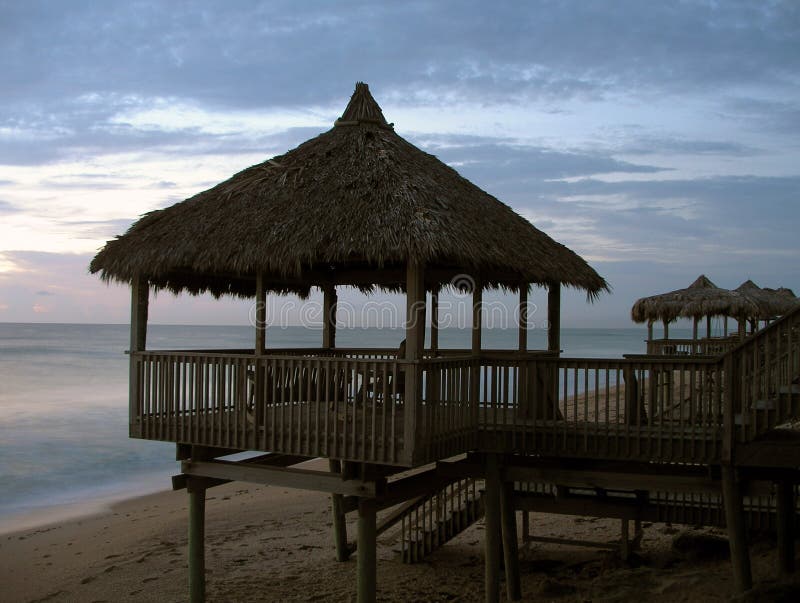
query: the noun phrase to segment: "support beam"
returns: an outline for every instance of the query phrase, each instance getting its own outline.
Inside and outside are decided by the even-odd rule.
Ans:
[[[188,562],[189,576],[189,597],[190,603],[203,603],[205,599],[205,564],[204,545],[205,523],[205,504],[206,488],[191,481],[188,488],[189,498]]]
[[[561,295],[561,288],[559,283],[550,283],[548,290],[548,350],[553,352],[560,353],[561,349],[560,337]]]
[[[471,350],[473,356],[480,354],[482,347],[482,324],[483,304],[482,300],[483,284],[476,279],[474,283],[474,288],[472,294],[472,306],[473,312],[472,327]]]
[[[338,298],[335,285],[331,284],[323,286],[323,338],[322,347],[329,350],[336,348],[336,311]]]
[[[518,337],[518,349],[521,353],[527,351],[528,317],[528,299],[529,285],[526,283],[520,286],[519,295],[518,326],[519,330]]]
[[[752,579],[748,546],[747,545],[742,496],[735,468],[728,464],[722,466],[722,484],[725,513],[735,588],[737,593],[742,593],[752,588]]]
[[[665,340],[669,339],[669,321],[667,320],[663,320],[663,339]]]
[[[628,562],[630,555],[630,544],[629,521],[626,517],[621,520],[621,532],[619,553],[620,557],[623,562]]]
[[[501,479],[498,456],[494,454],[487,454],[485,464],[485,535],[485,602],[490,603],[499,603],[500,581],[501,530],[501,503],[500,499]]]
[[[712,333],[712,318],[709,314],[706,318],[706,338],[710,340]]]
[[[332,494],[332,518],[333,534],[337,561],[343,562],[348,560],[351,552],[348,546],[346,524],[346,515],[344,510],[343,497],[341,494]],[[341,462],[332,458],[329,462],[329,467],[332,473],[341,474]]]
[[[516,516],[514,506],[514,482],[507,481],[502,483],[500,498],[503,548],[507,595],[509,600],[518,601],[522,599],[520,576]]]
[[[777,482],[777,530],[780,574],[785,577],[792,574],[795,569],[795,512],[796,506],[794,484],[787,480]]]
[[[137,277],[132,281],[131,290],[130,360],[129,367],[129,428],[131,436],[138,436],[140,427],[136,422],[139,414],[140,384],[138,366],[138,359],[134,353],[146,350],[146,343],[149,297],[149,284],[145,278]]]
[[[436,357],[439,347],[439,289],[432,291],[431,298],[431,330],[430,345],[432,354]]]
[[[357,531],[357,603],[374,603],[376,599],[376,506],[374,499],[361,498],[359,502]]]
[[[181,463],[182,472],[191,476],[199,476],[262,484],[365,497],[376,497],[376,482],[356,479],[343,480],[340,476],[326,471],[258,465],[244,461],[198,461],[188,460]]]
[[[421,377],[419,367],[417,363],[423,357],[425,333],[426,306],[424,279],[424,266],[410,261],[407,267],[406,292],[407,309],[406,316],[406,360],[412,363],[405,366],[405,374],[404,393],[405,400],[404,409],[404,432],[406,436],[404,443],[404,460],[412,466],[415,461],[415,453],[417,453],[417,442],[421,440],[421,435],[418,431],[416,418],[417,414],[417,407],[421,398]]]
[[[255,322],[255,354],[258,355],[264,354],[266,349],[266,292],[263,273],[259,272],[256,277],[256,299],[255,314],[254,318]]]

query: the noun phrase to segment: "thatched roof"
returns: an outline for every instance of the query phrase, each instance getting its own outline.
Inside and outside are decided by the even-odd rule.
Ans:
[[[462,272],[481,279],[486,286],[516,288],[523,283],[555,283],[586,290],[591,298],[607,288],[607,283],[580,257],[542,232],[501,202],[460,176],[454,169],[402,139],[386,121],[366,84],[359,83],[344,113],[332,129],[282,155],[246,169],[214,187],[170,207],[145,214],[123,235],[107,243],[91,262],[90,270],[105,279],[126,282],[145,276],[155,289],[253,296],[255,274],[263,272],[269,289],[306,292],[310,286],[328,283],[403,288],[407,262],[424,263],[427,287],[445,285]]]
[[[758,308],[758,313],[747,317],[749,318],[758,319],[770,319],[787,313],[796,307],[800,302],[791,290],[786,288],[772,289],[759,287],[749,279],[734,290],[743,295],[755,303]]]
[[[636,301],[631,310],[632,321],[639,323],[649,321],[665,321],[670,322],[680,317],[689,318],[698,318],[708,316],[748,316],[757,311],[757,306],[753,301],[740,293],[718,287],[702,274],[687,288],[640,299]]]

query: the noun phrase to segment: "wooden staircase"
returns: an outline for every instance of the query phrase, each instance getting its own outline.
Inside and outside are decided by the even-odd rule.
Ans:
[[[484,512],[483,495],[477,480],[470,478],[457,480],[429,495],[421,497],[405,508],[401,521],[402,561],[409,564],[419,562],[481,518]]]
[[[726,393],[730,398],[736,440],[739,444],[761,439],[777,428],[786,427],[791,423],[800,419],[800,309],[799,307],[746,340],[726,354],[723,361],[731,374],[727,382],[731,388]]]

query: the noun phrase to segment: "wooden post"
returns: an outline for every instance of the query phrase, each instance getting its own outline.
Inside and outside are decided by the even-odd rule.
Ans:
[[[795,493],[794,484],[788,480],[782,480],[777,483],[777,531],[780,573],[784,576],[791,575],[795,569]]]
[[[336,346],[336,309],[338,298],[336,290],[334,285],[330,284],[323,287],[323,340],[322,347],[327,350],[333,350]]]
[[[629,525],[629,521],[626,517],[621,520],[620,556],[620,557],[623,562],[627,562],[630,557],[630,544]]]
[[[647,337],[648,341],[646,350],[648,354],[653,354],[653,343],[652,345],[653,337],[653,321],[650,319],[648,319],[647,324],[648,333]]]
[[[486,498],[485,509],[485,602],[490,603],[499,603],[500,579],[501,527],[500,493],[501,481],[498,454],[488,453],[486,457],[485,466],[485,494]]]
[[[518,349],[521,353],[527,351],[528,314],[528,293],[529,285],[527,283],[520,285],[519,296],[519,318]]]
[[[374,603],[376,599],[376,504],[374,499],[359,498],[358,506],[357,547],[357,603]]]
[[[255,334],[255,355],[261,355],[265,353],[266,345],[266,294],[263,273],[259,272],[256,277],[256,293]]]
[[[712,334],[712,323],[711,325],[712,318],[709,314],[706,318],[706,339],[710,339]]]
[[[135,353],[146,350],[146,342],[149,300],[149,285],[147,280],[141,277],[137,277],[132,280],[131,287],[131,309],[129,373],[129,435],[136,437],[140,435],[139,431],[141,427],[138,421],[139,413],[140,386],[138,366],[138,359]]]
[[[522,596],[521,591],[516,516],[514,506],[514,483],[505,481],[500,491],[500,499],[502,530],[502,536],[507,594],[509,600],[516,601],[521,600]]]
[[[482,301],[483,283],[476,279],[474,284],[474,288],[472,294],[472,308],[473,306],[471,351],[473,356],[479,355],[482,347],[482,323],[483,305]]]
[[[734,575],[734,582],[737,593],[742,593],[752,588],[752,579],[748,546],[747,547],[744,513],[741,492],[734,465],[722,464],[722,489],[732,566]]]
[[[669,339],[669,321],[665,319],[663,321],[663,339],[665,340]]]
[[[344,507],[343,496],[340,494],[332,494],[332,520],[334,541],[337,561],[343,562],[348,560],[351,552],[349,549],[347,541],[346,518]],[[333,473],[341,473],[342,469],[340,460],[330,459],[329,464],[330,471]]]
[[[431,297],[431,332],[430,343],[432,355],[437,357],[439,346],[439,319],[438,315],[439,305],[439,293],[438,289],[432,292]]]
[[[737,319],[737,326],[738,334],[740,342],[746,338],[747,321],[744,316],[739,316]]]
[[[693,319],[693,336],[692,353],[695,354],[699,352],[699,347],[697,342],[698,338],[698,327],[699,319],[696,315]]]
[[[205,505],[206,487],[197,485],[190,477],[188,488],[189,500],[188,564],[189,570],[189,597],[190,603],[203,603],[205,599],[205,567],[204,544],[205,522]]]
[[[560,283],[550,283],[548,290],[548,350],[559,353],[561,349],[560,338],[560,318],[561,314],[560,310],[561,292]]]
[[[404,453],[406,462],[414,464],[416,456],[419,452],[416,445],[419,434],[417,419],[417,414],[421,396],[421,378],[418,361],[423,357],[424,348],[426,311],[425,304],[424,269],[422,265],[410,261],[407,266],[406,282],[407,290],[406,294],[407,306],[406,335],[406,360],[413,363],[405,366],[404,432]]]
[[[522,516],[522,537],[523,545],[525,548],[529,544],[530,532],[530,512],[524,509]]]
[[[728,318],[730,318],[726,315],[723,320],[723,336],[726,337],[728,336],[729,327],[728,322]]]
[[[483,309],[482,296],[483,284],[477,279],[475,279],[474,286],[472,293],[472,312],[471,355],[473,359],[470,368],[470,377],[469,381],[470,391],[470,406],[472,413],[472,419],[475,436],[475,441],[477,445],[477,437],[479,421],[480,384],[481,380],[481,364],[480,357],[482,345],[482,313]]]

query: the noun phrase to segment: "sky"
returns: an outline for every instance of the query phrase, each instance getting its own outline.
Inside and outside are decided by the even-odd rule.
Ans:
[[[445,162],[587,260],[610,284],[613,290],[589,306],[582,292],[565,293],[562,320],[566,327],[631,327],[630,306],[640,297],[687,286],[702,272],[719,286],[734,288],[749,277],[761,286],[800,288],[800,1],[668,1],[392,2],[34,1],[0,0],[0,322],[128,322],[129,289],[103,283],[86,269],[95,252],[144,213],[176,203],[330,128],[343,110],[357,81],[365,81],[398,134]],[[248,304],[160,293],[150,305],[153,323],[247,324]],[[545,295],[537,290],[531,299],[545,308]],[[356,304],[364,302],[354,292],[342,292]]]

